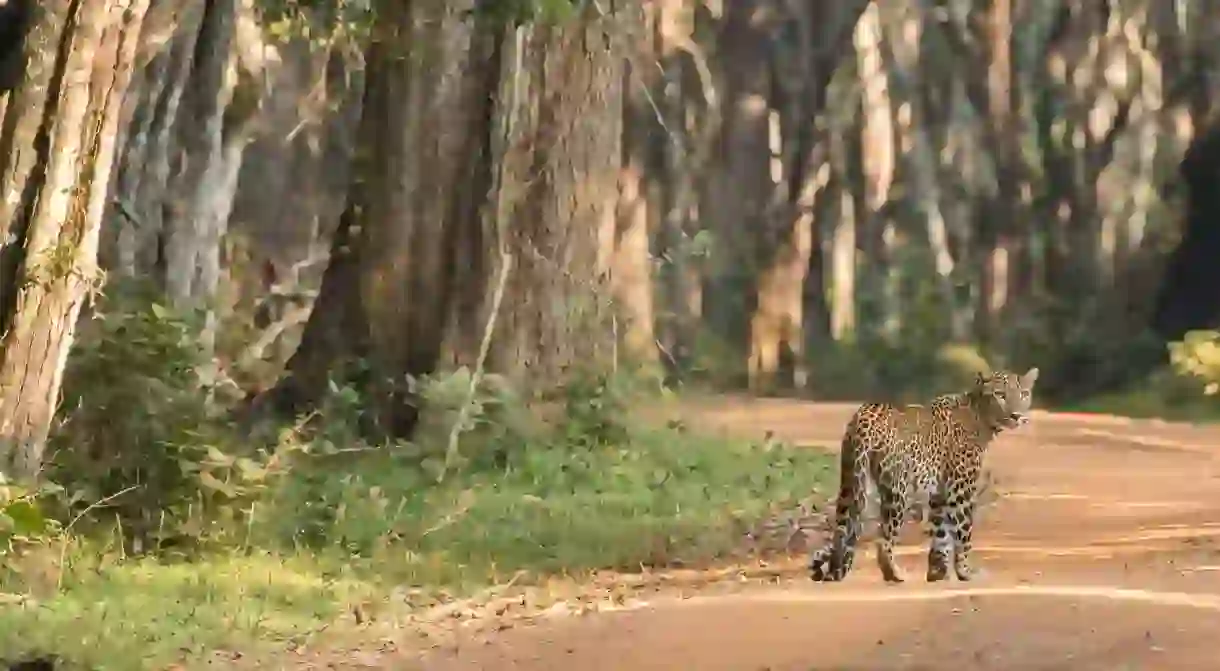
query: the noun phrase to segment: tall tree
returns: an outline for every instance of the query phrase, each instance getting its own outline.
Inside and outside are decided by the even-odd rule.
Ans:
[[[268,48],[260,38],[261,27],[255,23],[253,0],[215,0],[204,3],[174,1],[155,3],[140,37],[140,60],[125,107],[121,157],[110,205],[110,218],[123,224],[109,227],[103,240],[103,258],[108,268],[124,276],[154,277],[176,305],[205,303],[216,290],[221,274],[220,249],[233,205],[244,150],[261,101],[261,79],[265,74]]]
[[[352,185],[317,302],[284,381],[262,398],[281,412],[295,413],[318,401],[329,378],[357,359],[378,373],[361,383],[380,387],[382,428],[398,434],[408,432],[415,418],[398,380],[432,372],[440,362],[473,363],[478,360],[487,323],[498,329],[486,364],[531,383],[555,383],[568,366],[604,352],[595,328],[581,335],[575,332],[609,315],[600,300],[610,259],[602,242],[613,235],[621,160],[622,62],[615,16],[602,16],[594,5],[574,15],[509,30],[480,3],[430,0],[408,4],[387,0],[377,3]],[[505,278],[501,306],[492,304],[501,280]]]
[[[20,195],[0,201],[0,218],[6,243],[0,257],[0,425],[0,472],[23,479],[38,473],[78,315],[84,301],[100,281],[97,259],[98,240],[115,156],[123,100],[131,75],[139,34],[150,0],[55,0],[36,6],[24,49],[24,76],[9,94],[0,123],[0,193]]]
[[[810,271],[820,274],[813,282],[817,291],[822,292],[820,236],[813,214],[818,200],[826,198],[829,175],[829,144],[817,121],[825,112],[830,81],[840,62],[850,55],[853,37],[870,3],[864,0],[832,4],[790,3],[784,17],[796,39],[771,51],[772,69],[777,79],[772,90],[772,106],[780,123],[771,125],[773,140],[772,172],[776,180],[766,215],[766,225],[755,229],[763,233],[758,245],[758,274],[754,309],[750,317],[749,379],[752,386],[763,387],[782,382],[803,386],[805,359],[806,285]],[[876,166],[874,199],[884,203],[892,176],[885,166]],[[882,88],[879,101],[871,109],[889,114],[888,101]],[[878,150],[893,151],[878,137]],[[784,378],[776,378],[784,362]],[[819,321],[821,316],[811,315],[811,321]],[[889,130],[877,127],[876,133]]]

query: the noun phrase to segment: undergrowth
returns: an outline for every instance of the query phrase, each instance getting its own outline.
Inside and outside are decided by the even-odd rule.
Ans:
[[[1088,412],[1102,412],[1140,418],[1157,418],[1175,421],[1207,423],[1220,421],[1220,333],[1208,330],[1188,332],[1182,341],[1171,343],[1168,348],[1170,365],[1136,383],[1116,391],[1098,395],[1072,405],[1066,409]]]
[[[346,644],[385,633],[371,628],[369,612],[385,612],[381,624],[416,609],[511,580],[522,584],[560,574],[706,564],[742,550],[744,531],[777,508],[807,499],[834,477],[835,469],[822,451],[732,441],[632,421],[631,408],[642,401],[639,385],[622,377],[576,373],[560,395],[556,416],[543,421],[497,376],[486,377],[464,413],[471,372],[461,369],[413,381],[422,419],[412,442],[368,442],[358,430],[364,403],[357,389],[336,380],[318,414],[266,430],[242,433],[230,419],[236,397],[199,347],[199,320],[151,303],[146,295],[112,292],[80,335],[65,378],[63,420],[55,431],[46,477],[38,489],[0,485],[0,660],[54,654],[69,668],[131,669],[261,660],[338,636]],[[457,419],[465,418],[457,453],[448,450],[450,431]]]

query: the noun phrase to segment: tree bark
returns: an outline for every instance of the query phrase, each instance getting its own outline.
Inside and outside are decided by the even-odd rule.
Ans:
[[[699,220],[699,188],[704,166],[713,163],[718,114],[716,90],[705,55],[696,40],[696,0],[666,0],[650,4],[652,27],[652,59],[636,65],[644,69],[654,60],[661,68],[653,96],[657,109],[649,105],[648,114],[659,114],[664,123],[653,124],[655,133],[648,142],[653,162],[646,177],[657,208],[656,257],[664,261],[657,269],[659,307],[656,326],[664,363],[671,379],[679,379],[692,368],[702,320],[705,251],[698,248],[697,240],[702,231]]]
[[[188,86],[201,24],[207,8],[204,3],[181,2],[159,4],[154,18],[169,13],[160,21],[150,21],[148,34],[140,36],[147,54],[132,86],[131,106],[117,178],[113,187],[112,212],[108,219],[115,223],[104,231],[102,258],[106,268],[121,277],[151,277],[163,285],[168,271],[165,250],[167,195],[173,173],[173,161],[178,151],[176,129],[183,98]]]
[[[618,330],[625,354],[638,365],[656,363],[652,276],[651,231],[659,221],[657,187],[672,185],[672,176],[665,174],[659,158],[674,141],[657,121],[658,109],[653,101],[665,95],[656,85],[658,78],[649,64],[661,63],[662,45],[658,44],[656,24],[666,18],[667,3],[655,3],[646,8],[632,9],[639,12],[645,26],[633,44],[632,57],[624,73],[623,144],[623,166],[620,178],[617,226],[612,240],[607,242],[611,256],[611,285],[616,304],[615,314],[623,321]]]
[[[717,43],[724,80],[718,154],[705,198],[706,228],[713,233],[714,247],[705,278],[703,313],[706,325],[733,353],[739,366],[746,357],[749,345],[749,319],[755,308],[759,242],[772,233],[768,208],[775,186],[770,170],[769,121],[771,91],[774,84],[770,69],[770,51],[774,42],[774,13],[771,0],[741,0],[725,4],[725,15]]]
[[[154,277],[173,302],[181,306],[205,304],[215,294],[221,277],[220,248],[233,206],[243,154],[260,101],[260,78],[264,63],[262,44],[253,18],[252,0],[213,0],[204,4],[171,0],[158,5],[140,39],[146,62],[138,74],[125,115],[123,158],[115,186],[110,219],[120,224],[108,229],[103,257],[108,266],[126,277]]]
[[[996,334],[1000,316],[1010,300],[1010,267],[1014,262],[1014,211],[1018,207],[1016,154],[1013,74],[1012,67],[1012,0],[992,0],[985,30],[988,60],[987,83],[988,124],[986,129],[987,141],[995,166],[995,192],[978,210],[978,252],[982,262],[976,326],[980,339],[986,343]]]
[[[260,400],[283,413],[299,413],[320,401],[332,372],[377,393],[379,429],[398,435],[409,433],[416,416],[403,379],[431,373],[444,364],[475,363],[495,279],[505,258],[513,263],[487,366],[531,385],[554,386],[573,364],[599,360],[613,348],[599,336],[609,315],[604,305],[609,258],[602,243],[614,228],[621,160],[622,56],[611,48],[606,27],[592,9],[575,21],[519,29],[508,35],[485,20],[467,21],[468,4],[432,0],[409,5],[385,0],[380,9],[368,55],[365,94],[351,190],[317,302],[284,380]],[[377,376],[346,374],[357,359]]]
[[[607,303],[610,258],[603,241],[615,235],[618,180],[622,163],[623,55],[615,46],[619,16],[600,17],[591,7],[579,19],[559,25],[535,26],[523,35],[521,68],[511,68],[521,79],[504,83],[516,92],[517,107],[502,108],[501,119],[506,114],[517,119],[509,135],[509,150],[503,157],[504,174],[496,196],[501,206],[504,242],[515,263],[501,316],[501,334],[493,351],[495,368],[537,389],[546,390],[562,383],[570,367],[613,365],[612,304]]]
[[[805,314],[807,277],[813,267],[820,271],[822,259],[812,260],[817,236],[814,214],[818,199],[825,197],[830,174],[827,137],[814,128],[828,101],[827,87],[837,66],[850,51],[853,33],[869,3],[856,0],[836,5],[798,4],[790,7],[792,14],[786,18],[799,36],[794,54],[778,50],[772,54],[777,102],[779,134],[772,149],[772,172],[776,182],[767,225],[775,234],[761,236],[758,242],[758,274],[754,309],[750,317],[750,353],[748,369],[750,387],[757,390],[783,383],[800,389],[807,375]],[[888,193],[881,193],[881,201],[888,199]],[[888,172],[883,179],[893,180]]]
[[[405,376],[429,373],[438,362],[451,313],[458,233],[483,230],[476,216],[486,197],[486,177],[479,178],[478,149],[489,133],[487,113],[490,85],[498,80],[498,69],[486,56],[488,42],[462,15],[474,5],[433,0],[409,4],[386,0],[377,5],[377,19],[366,55],[365,86],[346,207],[333,239],[331,257],[301,342],[287,364],[287,374],[277,386],[255,401],[284,414],[297,414],[321,402],[332,377],[373,391],[383,401],[375,414],[383,430],[400,435],[409,432],[415,412],[395,390]],[[482,275],[474,257],[463,270]],[[361,372],[378,370],[376,378]]]
[[[63,0],[42,5],[26,48],[28,63],[25,79],[13,93],[16,105],[10,110],[17,133],[5,133],[0,142],[0,156],[5,156],[4,187],[12,186],[14,177],[24,182],[18,192],[29,195],[15,206],[6,203],[5,221],[17,221],[5,250],[13,254],[0,279],[6,290],[5,319],[0,366],[0,471],[13,478],[33,478],[38,474],[58,397],[63,370],[82,304],[101,279],[97,264],[98,238],[106,206],[124,95],[130,81],[140,29],[149,0],[111,0],[87,3]],[[16,175],[8,169],[16,163],[20,169]],[[21,157],[32,149],[33,158]]]
[[[207,5],[198,34],[192,68],[177,128],[179,156],[183,166],[170,188],[164,245],[166,266],[165,287],[171,301],[182,307],[196,305],[210,297],[219,276],[219,245],[232,203],[245,133],[230,133],[226,143],[225,114],[233,95],[236,77],[232,69],[232,47],[239,4],[237,0],[211,0]]]

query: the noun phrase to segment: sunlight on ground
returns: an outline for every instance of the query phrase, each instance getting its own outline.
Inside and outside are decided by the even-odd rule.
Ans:
[[[373,586],[356,580],[324,574],[299,562],[283,562],[270,557],[248,557],[169,566],[151,561],[132,561],[102,569],[89,575],[78,576],[57,595],[45,600],[28,599],[0,610],[0,649],[26,655],[51,653],[84,666],[111,669],[161,668],[188,657],[234,649],[253,655],[304,643],[326,627],[343,626],[342,614],[374,593]]]

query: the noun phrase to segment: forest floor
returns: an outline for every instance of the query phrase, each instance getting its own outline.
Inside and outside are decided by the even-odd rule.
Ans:
[[[910,524],[899,557],[909,576],[904,585],[886,585],[880,580],[869,542],[845,583],[810,584],[801,557],[713,572],[685,571],[626,582],[612,578],[595,588],[616,604],[609,608],[573,608],[560,602],[529,617],[508,618],[506,606],[492,607],[492,626],[459,627],[457,614],[443,644],[434,643],[422,658],[408,651],[312,660],[322,668],[520,669],[524,670],[671,669],[729,670],[930,669],[1070,669],[1074,671],[1129,668],[1214,669],[1220,622],[1220,428],[1092,415],[1037,413],[1029,426],[1000,438],[988,458],[1001,496],[983,511],[975,536],[975,563],[985,574],[971,583],[924,583],[924,548],[919,527]],[[799,445],[836,445],[852,405],[725,398],[692,403],[684,414],[702,427],[717,425],[729,433],[756,439],[771,430],[776,437]]]

